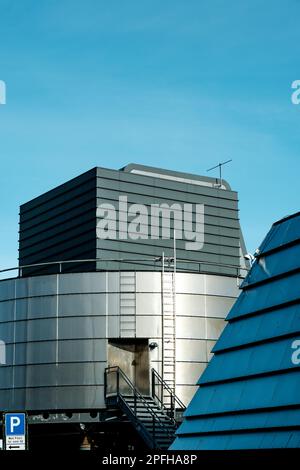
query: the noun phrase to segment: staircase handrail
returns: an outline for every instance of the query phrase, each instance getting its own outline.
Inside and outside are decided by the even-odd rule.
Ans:
[[[176,409],[183,412],[186,408],[185,406],[178,396],[177,396],[166,382],[158,373],[153,367],[151,371],[152,373],[152,397],[157,399],[159,402],[162,408],[168,409],[163,402],[163,400],[156,394],[155,390],[156,382],[155,380],[156,378],[162,387],[162,390],[166,390],[169,394],[171,398],[171,411],[175,413]],[[174,402],[178,404],[177,409],[175,406],[173,407]]]
[[[119,366],[112,366],[105,369],[105,398],[108,398],[107,393],[107,374],[115,371],[117,374],[117,388],[116,392],[117,396],[121,398],[123,403],[125,402],[125,404],[132,413],[132,409],[129,407],[124,398],[124,394],[121,393],[119,387],[119,378],[120,374],[124,380],[134,393],[134,397],[138,397],[144,404],[151,416],[157,420],[162,427],[166,429],[167,434],[171,437],[173,437],[168,428],[158,415],[149,405],[147,401],[134,385],[131,381]],[[141,421],[138,423],[144,428],[146,432],[150,434]],[[137,419],[136,410],[134,414],[133,412],[133,416]],[[175,424],[174,420],[169,417],[170,421]]]

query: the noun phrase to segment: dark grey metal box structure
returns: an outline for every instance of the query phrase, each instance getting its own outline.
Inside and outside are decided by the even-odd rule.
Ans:
[[[235,275],[240,266],[242,238],[238,216],[238,202],[237,193],[231,190],[228,184],[223,181],[223,188],[219,187],[218,180],[133,164],[118,171],[101,168],[95,168],[72,180],[22,205],[20,209],[20,239],[19,262],[22,265],[61,260],[92,259],[134,259],[138,262],[119,263],[115,262],[80,265],[80,270],[103,269],[126,269],[151,270],[156,269],[153,258],[161,256],[162,252],[167,256],[173,256],[173,212],[171,216],[170,239],[152,239],[149,232],[148,239],[128,240],[113,239],[102,240],[96,238],[96,228],[97,224],[96,209],[102,202],[115,206],[118,215],[118,198],[125,195],[129,204],[143,204],[148,208],[150,218],[150,206],[157,204],[181,204],[192,204],[193,220],[195,220],[195,205],[200,203],[205,205],[204,222],[205,231],[203,249],[191,251],[185,250],[185,240],[177,240],[177,267],[178,271],[207,272]],[[78,271],[79,265],[64,265],[64,271]],[[164,217],[159,217],[160,233]],[[149,262],[144,261],[149,256]]]

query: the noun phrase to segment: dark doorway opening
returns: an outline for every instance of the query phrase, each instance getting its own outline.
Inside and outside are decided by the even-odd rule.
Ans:
[[[116,366],[120,367],[140,393],[144,395],[149,395],[150,391],[150,374],[149,351],[148,339],[131,339],[111,339],[108,343],[108,367],[112,367]],[[126,393],[125,389],[121,392]],[[126,384],[124,383],[124,387],[126,388]]]

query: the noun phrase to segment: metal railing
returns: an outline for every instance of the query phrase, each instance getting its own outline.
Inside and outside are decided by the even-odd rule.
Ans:
[[[158,373],[154,368],[152,368],[151,375],[151,380],[152,396],[159,404],[161,408],[165,410],[172,419],[176,421],[176,412],[183,413],[186,408],[182,401],[175,394],[169,386]]]
[[[105,368],[104,387],[104,394],[106,405],[119,405],[131,420],[140,433],[151,448],[157,448],[157,433],[162,430],[171,440],[175,437],[174,436],[170,429],[155,410],[151,407],[149,403],[145,398],[138,390],[119,366]],[[152,421],[151,434],[138,416],[138,410],[140,410],[141,406],[149,413],[149,416]],[[176,422],[169,416],[170,424],[176,426]],[[133,398],[133,405],[129,405],[129,398]]]
[[[43,274],[42,269],[52,267],[57,267],[54,274],[59,274],[63,272],[69,272],[62,269],[68,265],[81,265],[89,263],[110,263],[123,263],[124,265],[133,263],[142,266],[153,267],[153,266],[157,267],[157,263],[162,263],[162,257],[152,257],[150,256],[146,258],[106,258],[108,259],[100,258],[85,259],[65,260],[61,260],[23,265],[1,269],[0,274],[16,271],[18,272],[18,277],[23,277],[23,270],[38,268],[42,268],[32,273],[33,275]],[[209,273],[213,275],[213,271],[209,271],[204,267],[217,268],[223,268],[235,271],[235,276],[240,278],[244,277],[243,273],[247,273],[250,269],[246,267],[223,263],[218,263],[206,261],[200,261],[188,260],[177,258],[176,262],[178,271],[185,272]],[[173,257],[167,257],[166,255],[165,260],[172,264],[173,261]],[[190,268],[180,267],[180,265],[192,266]],[[107,267],[103,266],[102,270],[109,270]],[[97,267],[97,270],[101,270],[101,267]],[[117,269],[110,268],[112,271]]]

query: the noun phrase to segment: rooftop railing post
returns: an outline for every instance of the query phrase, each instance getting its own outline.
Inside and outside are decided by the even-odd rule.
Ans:
[[[104,377],[104,396],[106,400],[107,397],[107,375],[108,371],[106,367]]]
[[[152,430],[153,442],[155,445],[155,433],[156,435],[155,430],[155,417],[153,414],[152,419]]]
[[[174,420],[175,416],[175,404],[174,395],[171,395],[171,415],[173,418]]]
[[[119,368],[116,369],[117,379],[117,389],[116,391],[118,396],[119,394],[119,390],[120,386],[119,388],[120,382],[120,377]]]
[[[152,394],[152,398],[155,398],[155,376],[154,371],[152,368],[151,377],[151,384]]]

